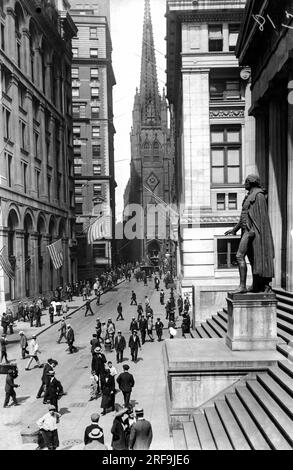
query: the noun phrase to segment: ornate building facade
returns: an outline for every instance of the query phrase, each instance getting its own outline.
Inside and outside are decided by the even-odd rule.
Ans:
[[[227,291],[238,285],[238,271],[235,257],[239,241],[238,237],[225,238],[224,234],[238,219],[245,192],[243,185],[246,175],[255,170],[253,142],[254,132],[254,119],[248,116],[249,100],[249,71],[240,69],[235,53],[237,39],[243,17],[245,1],[225,0],[221,2],[202,0],[195,2],[189,1],[167,0],[167,96],[175,117],[176,161],[176,177],[178,201],[181,206],[180,219],[180,279],[182,291],[193,295],[196,322],[205,319],[210,313],[210,307],[222,307]]]
[[[110,20],[110,5],[108,1],[102,0],[89,1],[85,3],[77,0],[71,0],[71,14],[78,28],[78,36],[73,39],[73,55],[72,74],[73,96],[73,115],[74,161],[76,224],[78,247],[78,274],[80,279],[95,278],[98,272],[112,265],[115,248],[114,234],[115,226],[115,194],[114,153],[114,136],[112,91],[115,81],[111,58],[112,48],[109,24]],[[112,237],[96,240],[89,244],[87,238],[87,229],[94,221],[101,212],[111,217]]]
[[[14,301],[50,292],[58,285],[74,281],[76,277],[76,260],[74,228],[73,167],[71,104],[71,40],[77,31],[68,12],[68,1],[0,0],[0,25],[1,29],[0,58],[1,79],[0,88],[1,111],[0,132],[0,205],[0,248],[4,248],[15,273],[15,280],[10,278],[0,269],[0,305],[3,310]],[[46,246],[62,237],[64,263],[61,269],[55,271]]]
[[[133,124],[130,135],[131,145],[131,173],[124,197],[125,208],[129,204],[137,204],[143,208],[144,214],[141,221],[142,227],[141,239],[133,240],[127,247],[128,259],[148,262],[152,258],[161,258],[171,250],[169,238],[170,224],[167,217],[166,226],[160,228],[159,223],[160,213],[155,214],[153,219],[147,218],[147,208],[149,204],[155,205],[160,200],[167,204],[172,203],[172,193],[174,154],[168,119],[168,111],[167,102],[164,90],[162,96],[159,94],[151,13],[149,0],[145,0],[140,85],[140,89],[136,91],[133,110]]]

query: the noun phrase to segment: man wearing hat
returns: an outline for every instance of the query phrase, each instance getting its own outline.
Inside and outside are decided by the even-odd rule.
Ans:
[[[3,407],[5,408],[8,407],[10,397],[12,398],[13,402],[14,405],[18,405],[16,398],[15,388],[19,387],[20,386],[14,383],[15,374],[13,370],[9,369],[6,377],[5,390],[5,399]]]
[[[44,403],[48,402],[55,407],[56,411],[58,411],[58,398],[63,395],[63,388],[60,381],[55,378],[55,371],[53,370],[49,370],[48,372],[48,376],[49,378],[46,387],[44,398]]]
[[[60,331],[60,335],[58,340],[57,341],[57,342],[59,345],[63,337],[64,338],[66,342],[66,332],[67,330],[65,318],[63,316],[61,323],[60,328],[57,330]]]
[[[119,319],[124,320],[123,313],[122,315],[123,308],[121,303],[120,301],[117,307],[117,311],[118,315],[116,319],[116,321],[121,320]]]
[[[1,353],[1,360],[0,362],[1,364],[4,358],[7,365],[9,362],[7,356],[7,350],[6,345],[7,343],[6,334],[3,333],[0,339]]]
[[[75,340],[74,332],[71,326],[72,325],[67,325],[67,337],[66,335],[67,342],[69,349],[69,353],[72,354],[72,353],[77,351],[77,349],[73,344]]]
[[[137,334],[137,330],[135,329],[134,329],[129,339],[129,345],[128,343],[131,352],[132,360],[132,361],[137,362],[137,359],[138,349],[139,347],[141,351],[141,345],[140,340]]]
[[[101,347],[96,347],[92,356],[91,366],[91,370],[96,374],[98,378],[99,378],[101,382],[105,373],[105,365],[107,361],[105,356],[102,352]],[[97,393],[100,393],[100,383],[98,379],[97,384]]]
[[[40,354],[39,347],[39,346],[37,342],[36,335],[33,335],[29,346],[30,354],[30,358],[26,368],[25,369],[26,371],[30,370],[30,366],[34,358],[39,368],[40,367],[42,367],[38,357],[39,352]]]
[[[37,399],[41,398],[41,396],[43,392],[46,388],[50,379],[49,371],[54,371],[54,369],[58,363],[57,361],[51,358],[49,358],[45,364],[43,370],[41,381],[42,381],[41,385],[36,397]]]
[[[151,423],[144,419],[144,412],[142,408],[140,408],[135,410],[136,416],[136,422],[131,425],[130,432],[129,445],[129,449],[136,450],[148,450],[151,444],[153,436]]]
[[[145,342],[146,335],[147,329],[147,320],[142,313],[140,320],[139,321],[139,329],[141,334],[142,346]]]
[[[22,359],[25,359],[25,356],[29,354],[29,350],[28,352],[27,347],[28,345],[27,338],[22,330],[19,332],[20,338],[20,345],[22,357]]]
[[[138,323],[135,318],[136,317],[132,317],[132,320],[130,326],[130,331],[132,334],[134,330],[138,331]]]
[[[117,336],[116,336],[114,345],[116,353],[116,357],[117,363],[122,362],[123,360],[123,352],[126,347],[126,341],[124,336],[123,336],[121,331],[118,331]]]
[[[123,372],[118,376],[117,381],[120,390],[122,391],[124,399],[124,404],[126,408],[127,406],[128,408],[132,389],[135,383],[133,375],[128,372],[129,368],[128,364],[124,364],[123,367]]]
[[[101,346],[100,341],[97,337],[97,334],[93,334],[92,337],[91,342],[90,340],[91,350],[91,354],[94,354],[94,352],[96,348]]]
[[[49,451],[50,450],[56,450],[57,447],[59,447],[59,442],[57,426],[60,420],[61,415],[57,412],[55,406],[51,404],[48,408],[50,410],[46,414],[37,421],[37,425],[40,429],[41,436],[39,437],[37,450],[47,447]]]
[[[97,413],[93,413],[91,416],[91,422],[93,423],[86,427],[84,435],[84,445],[88,444],[94,440],[90,436],[93,430],[97,430],[100,434],[98,438],[98,432],[96,438],[101,444],[104,444],[104,437],[103,430],[98,424],[100,417],[101,416]]]
[[[89,435],[91,442],[90,442],[83,447],[83,450],[108,450],[107,446],[100,442],[100,439],[103,434],[99,429],[93,429]]]

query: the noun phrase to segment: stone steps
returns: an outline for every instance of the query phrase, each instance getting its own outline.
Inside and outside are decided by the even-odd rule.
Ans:
[[[289,416],[293,419],[293,401],[291,396],[271,377],[267,374],[257,374],[257,380],[262,386],[272,397],[286,413]]]
[[[194,424],[196,429],[201,448],[203,450],[216,450],[216,446],[210,428],[206,419],[205,415],[201,413],[196,413],[193,417]]]
[[[191,422],[184,422],[183,424],[183,428],[186,444],[186,448],[189,450],[201,450],[201,448],[199,440],[195,426],[193,421]]]
[[[293,378],[289,376],[286,372],[281,369],[279,365],[275,367],[271,367],[268,371],[269,376],[271,376],[274,380],[276,382],[292,397],[293,397]]]
[[[227,435],[224,428],[216,409],[213,407],[204,409],[204,413],[215,442],[217,450],[234,450],[228,436]]]
[[[277,310],[278,316],[283,317],[288,321],[292,323],[293,323],[293,305],[289,304],[290,303],[280,302],[278,300],[277,306]],[[291,303],[291,298],[290,301]]]
[[[227,324],[228,321],[228,315],[227,310],[226,312],[224,308],[223,310],[218,311],[217,313],[219,317],[223,319]]]
[[[215,400],[215,409],[216,409],[225,429],[225,431],[231,442],[234,450],[252,450],[248,442],[245,438],[242,431],[226,401],[222,400]]]
[[[227,328],[228,324],[227,321],[223,320],[219,315],[214,315],[212,316],[212,320],[213,320],[226,332],[227,332]]]
[[[277,351],[281,353],[281,354],[287,358],[288,358],[291,352],[292,355],[292,348],[286,344],[277,344]]]
[[[225,330],[217,323],[212,319],[208,319],[206,322],[218,335],[218,336],[223,338],[224,337],[226,336],[227,330]]]
[[[200,327],[196,327],[196,331],[200,337],[201,338],[208,338],[210,337],[208,333],[205,331],[203,327],[199,326]]]
[[[219,335],[206,323],[204,323],[201,325],[202,327],[206,332],[210,338],[219,338]]]
[[[280,336],[283,331],[290,334],[293,340],[293,324],[280,318],[281,317],[277,316],[277,322],[278,330],[278,334],[280,334]]]
[[[283,436],[281,432],[271,420],[263,409],[259,405],[257,401],[251,393],[246,387],[240,387],[236,389],[236,393],[239,398],[259,430],[272,449],[277,450],[288,450],[292,449],[287,440]]]
[[[289,376],[289,377],[293,378],[293,366],[292,362],[288,361],[279,361],[278,364],[279,368]]]
[[[173,430],[173,440],[174,450],[187,450],[186,442],[184,434],[184,431],[179,429],[180,430],[175,429],[177,430]]]

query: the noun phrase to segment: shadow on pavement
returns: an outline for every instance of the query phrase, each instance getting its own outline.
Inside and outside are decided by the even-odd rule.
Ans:
[[[71,412],[67,407],[62,407],[64,408],[60,408],[59,413],[61,416],[68,414],[72,413]]]

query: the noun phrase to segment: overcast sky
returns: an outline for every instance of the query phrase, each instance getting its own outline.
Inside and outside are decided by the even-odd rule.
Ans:
[[[123,209],[123,194],[130,175],[130,132],[132,124],[132,112],[136,88],[140,86],[140,77],[142,42],[144,7],[144,0],[111,0],[111,33],[113,50],[112,61],[117,84],[114,88],[113,96],[114,106],[114,123],[116,131],[115,140],[115,178],[118,185],[116,189],[116,218],[120,222]],[[166,0],[151,0],[151,10],[153,26],[159,88],[160,94],[166,82],[165,70],[166,66],[165,56],[166,50],[166,43],[164,39],[166,32],[166,19],[164,15],[166,11]]]

